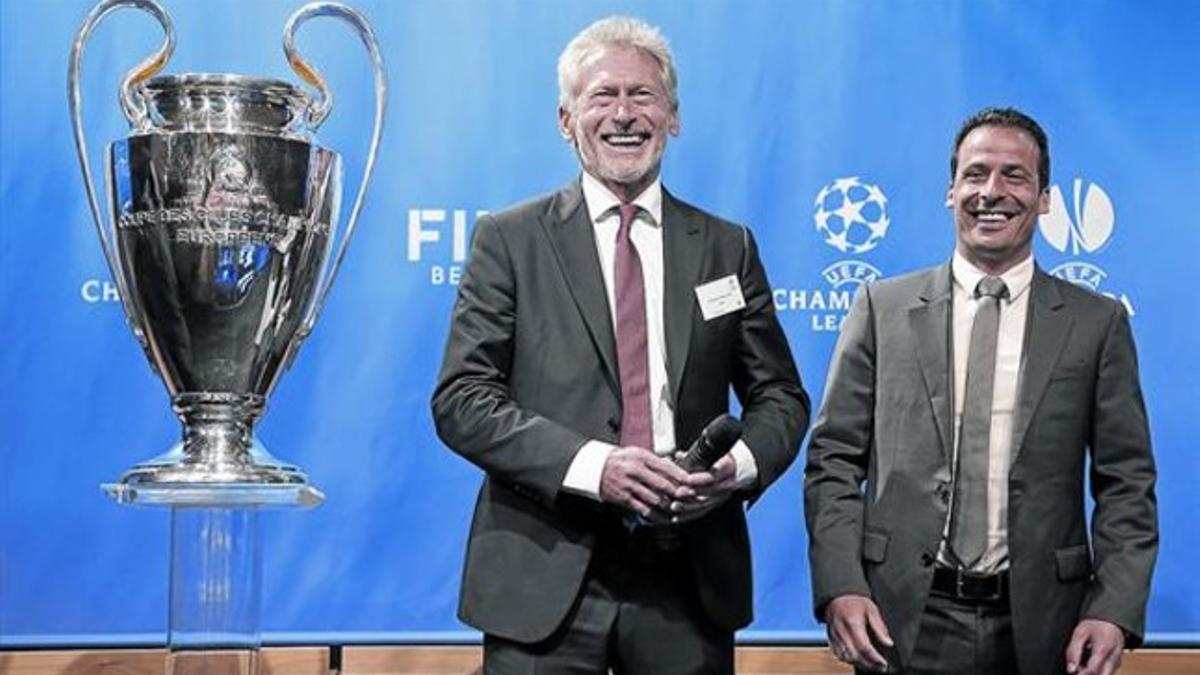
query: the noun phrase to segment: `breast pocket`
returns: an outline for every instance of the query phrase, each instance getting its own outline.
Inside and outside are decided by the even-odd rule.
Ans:
[[[1094,378],[1094,370],[1089,364],[1082,362],[1068,362],[1057,365],[1051,372],[1050,381],[1071,380],[1089,381]]]
[[[1047,404],[1062,409],[1077,412],[1080,406],[1086,406],[1092,397],[1094,386],[1094,371],[1088,366],[1066,365],[1059,365],[1051,372],[1047,387],[1048,391],[1042,400]]]
[[[736,312],[705,321],[697,311],[693,328],[692,341],[690,349],[694,366],[701,368],[707,373],[717,370],[714,375],[725,371],[733,356],[739,329],[740,313]]]

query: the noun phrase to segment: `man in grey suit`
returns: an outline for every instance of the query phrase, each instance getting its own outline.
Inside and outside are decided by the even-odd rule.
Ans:
[[[615,17],[594,23],[570,42],[560,60],[560,133],[576,150],[584,173],[560,191],[478,220],[432,405],[438,433],[448,446],[486,472],[471,527],[460,604],[460,619],[484,632],[485,671],[489,673],[733,673],[733,632],[752,618],[750,552],[744,509],[793,461],[808,421],[809,405],[772,305],[771,292],[751,233],[674,198],[661,187],[659,170],[668,135],[679,133],[676,76],[670,52],[658,31],[637,20]],[[688,447],[710,421],[727,411],[731,389],[742,403],[742,438],[708,470],[688,474],[671,460],[674,453]]]
[[[1049,208],[1049,151],[1045,133],[1033,119],[1014,109],[986,109],[966,120],[955,139],[946,204],[955,217],[956,247],[951,261],[936,268],[869,284],[858,293],[840,334],[807,458],[805,492],[815,612],[826,625],[833,654],[861,670],[915,673],[1111,673],[1119,666],[1122,649],[1141,643],[1148,590],[1157,550],[1155,471],[1129,322],[1122,305],[1045,274],[1033,262],[1031,243],[1036,219]],[[1084,471],[1088,471],[1094,503],[1090,541],[1085,518]]]

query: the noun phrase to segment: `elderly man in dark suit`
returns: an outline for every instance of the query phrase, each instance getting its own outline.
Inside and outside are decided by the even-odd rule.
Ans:
[[[955,140],[946,204],[954,216],[957,244],[951,261],[936,268],[870,284],[859,292],[841,332],[808,454],[805,491],[816,614],[826,624],[833,654],[862,670],[914,673],[1111,673],[1118,667],[1122,650],[1142,640],[1146,602],[1157,546],[1155,471],[1129,322],[1122,305],[1045,274],[1033,263],[1031,240],[1038,215],[1049,208],[1049,151],[1045,134],[1035,120],[1013,109],[987,109],[966,120]],[[1095,503],[1089,540],[1085,515],[1085,470]]]
[[[750,551],[744,508],[791,464],[807,424],[809,405],[772,305],[771,292],[750,232],[680,201],[663,190],[658,172],[668,137],[679,132],[675,71],[670,53],[658,31],[637,20],[615,17],[592,24],[568,45],[559,63],[561,134],[577,151],[583,176],[558,192],[478,220],[432,405],[440,438],[486,473],[471,526],[459,617],[483,631],[486,673],[733,673],[733,631],[752,620]],[[731,388],[742,402],[742,438],[708,470],[687,474],[671,457],[694,442],[706,424],[727,410]]]

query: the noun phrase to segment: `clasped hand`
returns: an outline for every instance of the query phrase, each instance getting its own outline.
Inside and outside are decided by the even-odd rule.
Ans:
[[[684,522],[698,518],[728,499],[736,487],[736,463],[731,455],[727,454],[718,460],[709,470],[689,474],[671,460],[640,447],[619,447],[611,452],[605,462],[600,481],[600,496],[603,501],[619,505],[632,511],[654,524]]]

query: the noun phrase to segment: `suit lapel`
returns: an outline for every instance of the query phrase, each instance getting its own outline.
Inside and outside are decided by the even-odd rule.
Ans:
[[[950,267],[948,263],[931,272],[928,283],[918,295],[918,304],[909,310],[909,320],[916,342],[916,348],[926,391],[932,407],[942,450],[948,462],[952,456],[952,406],[951,351],[952,335],[950,327],[952,305]]]
[[[595,235],[579,182],[575,181],[561,191],[540,219],[558,259],[559,266],[571,295],[583,319],[595,347],[600,355],[608,382],[618,396],[620,392],[612,321],[595,241]]]
[[[1019,455],[1028,426],[1048,383],[1053,366],[1057,361],[1073,324],[1070,316],[1060,312],[1065,303],[1051,278],[1036,267],[1031,285],[1025,338],[1020,372],[1019,399],[1015,415],[1012,440],[1013,461]]]
[[[678,401],[683,371],[688,355],[694,315],[697,304],[693,289],[702,281],[699,277],[704,260],[702,228],[699,220],[686,218],[675,199],[663,189],[663,219],[662,226],[664,266],[664,327],[666,346],[668,378],[673,401]]]

